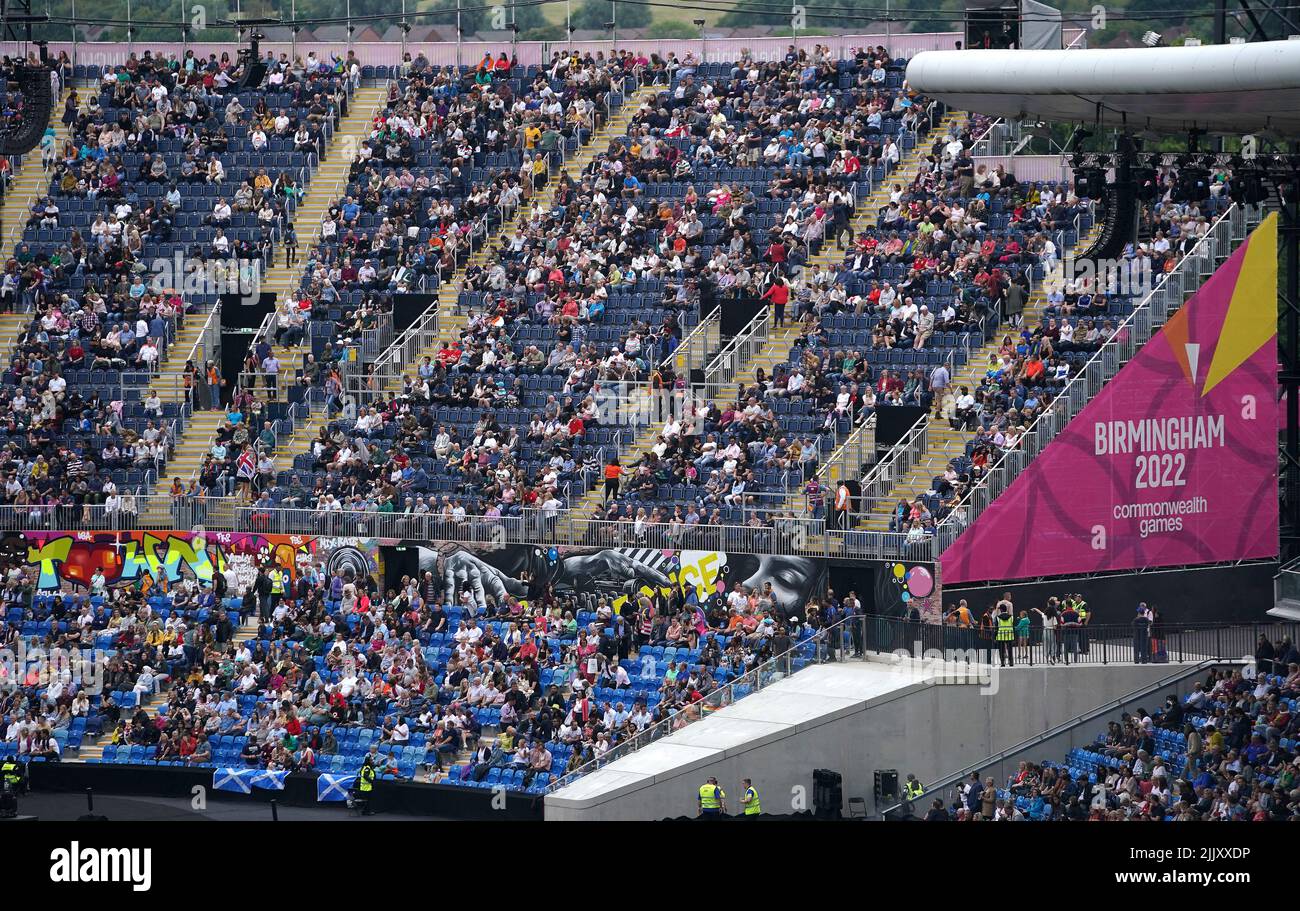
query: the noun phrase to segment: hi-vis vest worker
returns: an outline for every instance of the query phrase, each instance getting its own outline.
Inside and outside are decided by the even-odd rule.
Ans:
[[[848,511],[850,507],[851,497],[851,493],[849,487],[845,484],[841,483],[837,490],[835,508],[839,511]]]
[[[725,793],[718,784],[716,778],[711,777],[700,787],[698,796],[700,813],[709,815],[720,814],[722,810]]]
[[[909,775],[905,785],[905,797],[909,800],[914,800],[920,797],[924,793],[924,789],[920,782],[913,776]]]
[[[7,782],[17,788],[21,780],[21,773],[19,765],[11,759],[0,764],[0,780]]]
[[[997,618],[997,641],[1012,641],[1014,638],[1014,619],[1012,615],[1008,614],[1000,614]]]
[[[742,798],[743,812],[745,816],[755,816],[760,815],[762,811],[760,798],[755,788],[753,788],[750,779],[745,779],[742,783],[744,787],[744,793]]]
[[[358,790],[362,793],[369,793],[373,788],[373,782],[375,778],[375,770],[371,764],[367,761],[362,767],[359,773],[358,782]]]
[[[276,568],[270,573],[271,581],[271,593],[274,595],[283,595],[284,591],[284,575],[283,570]]]

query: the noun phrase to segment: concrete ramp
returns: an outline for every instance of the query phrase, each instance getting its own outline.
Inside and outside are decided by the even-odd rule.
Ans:
[[[993,674],[988,667],[957,666],[888,657],[811,666],[618,760],[545,797],[546,820],[651,820],[696,814],[698,788],[710,776],[716,776],[726,793],[729,812],[738,812],[741,778],[752,778],[766,812],[781,814],[812,809],[812,770],[826,767],[844,775],[844,812],[850,797],[865,797],[869,813],[874,810],[873,783],[876,769],[897,769],[900,783],[909,771],[925,782],[990,755],[1166,676],[1170,666],[1124,664],[1012,668]]]

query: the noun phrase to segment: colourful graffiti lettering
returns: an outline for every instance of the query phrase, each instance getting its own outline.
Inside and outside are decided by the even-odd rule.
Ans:
[[[40,571],[38,586],[41,589],[59,588],[60,570],[62,566],[67,565],[73,542],[72,537],[63,537],[53,540],[46,541],[37,546],[28,547],[28,565],[39,565]]]
[[[96,570],[102,572],[107,586],[130,585],[146,575],[174,583],[186,577],[211,583],[218,574],[224,575],[234,591],[251,582],[259,566],[274,566],[287,572],[290,584],[296,581],[302,568],[327,552],[314,537],[219,533],[209,536],[185,533],[132,531],[112,533],[66,532],[25,532],[27,565],[38,568],[38,589],[89,588]],[[349,547],[366,553],[371,566],[377,566],[377,542],[349,539]]]
[[[725,554],[714,551],[683,551],[681,555],[682,561],[678,568],[666,570],[670,580],[684,592],[688,592],[691,588],[702,589],[706,592],[711,592],[722,575],[722,569],[725,564]],[[642,595],[652,597],[657,594],[670,595],[674,589],[662,586],[657,592],[654,586],[642,585],[636,593],[638,597]],[[621,613],[622,607],[630,601],[630,595],[620,595],[613,600],[612,607],[615,613]]]

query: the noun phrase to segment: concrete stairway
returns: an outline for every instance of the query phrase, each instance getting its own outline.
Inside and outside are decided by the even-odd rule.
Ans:
[[[94,743],[83,744],[74,757],[65,756],[63,761],[82,762],[102,759],[105,747],[111,745],[113,730],[108,728]],[[257,619],[254,614],[235,630],[234,641],[240,643],[256,638],[258,626]],[[156,716],[159,708],[166,705],[168,698],[166,690],[161,690],[143,701],[141,705],[150,717]],[[134,708],[132,708],[126,715],[134,715]]]
[[[164,377],[152,387],[164,403],[185,401],[185,390],[179,379],[199,340],[211,310],[186,315],[184,327],[178,329],[165,354],[159,361],[158,372]],[[195,353],[195,365],[202,371],[204,352]],[[207,357],[214,356],[208,352]]]
[[[0,263],[8,262],[21,240],[31,207],[49,192],[53,172],[46,172],[41,166],[41,155],[38,148],[25,155],[22,170],[14,178],[8,190],[0,199],[0,214],[4,227],[0,242]],[[5,313],[0,315],[0,364],[8,365],[14,345],[29,319],[27,314]],[[55,146],[61,151],[65,140],[71,135],[60,120],[68,93],[66,89],[55,102],[48,125],[55,129]]]
[[[53,174],[42,169],[40,149],[36,148],[24,155],[22,170],[15,176],[8,190],[0,201],[0,209],[3,213],[4,232],[0,244],[0,252],[5,260],[12,256],[24,232],[24,227],[32,205],[48,194]],[[64,143],[71,135],[60,119],[70,90],[65,89],[53,106],[48,125],[55,129],[55,148],[62,153]],[[83,90],[80,94],[83,101],[89,95]]]
[[[950,460],[963,454],[972,434],[963,430],[953,430],[945,419],[931,420],[928,428],[926,451],[914,466],[895,483],[893,494],[884,502],[875,503],[863,520],[864,528],[873,531],[888,531],[894,505],[903,498],[912,501],[928,491],[935,477],[942,474]],[[951,386],[954,390],[964,385],[973,391],[980,385],[992,358],[996,356],[1006,335],[1019,332],[1005,321],[999,327],[992,340],[973,354],[965,366],[954,371]],[[1063,259],[1051,277],[1029,296],[1023,315],[1023,326],[1031,328],[1038,325],[1047,306],[1047,293],[1043,288],[1063,279],[1064,257],[1069,251],[1060,251]],[[1076,243],[1076,250],[1087,250],[1101,232],[1103,224],[1098,222]]]
[[[374,115],[385,105],[386,88],[377,86],[361,88],[354,93],[348,111],[331,139],[325,158],[314,172],[306,193],[295,211],[293,224],[302,251],[309,249],[318,239],[320,222],[331,203],[343,195],[347,185],[349,167],[361,142],[368,137]],[[148,521],[168,518],[169,500],[167,494],[173,477],[179,476],[186,484],[197,473],[218,429],[225,422],[222,411],[199,411],[193,413],[185,433],[177,442],[165,476],[159,478],[155,494],[141,511]],[[284,265],[283,250],[277,250],[277,259],[263,278],[262,290],[275,292],[278,300],[298,287],[303,271],[303,257],[293,266]],[[181,339],[168,350],[176,354],[176,363],[165,363],[164,371],[179,372],[203,325],[203,319],[192,317],[186,330],[195,334],[187,343]],[[304,346],[281,348],[278,355],[288,376],[310,349]],[[169,395],[174,399],[181,395],[180,387],[173,383],[160,390],[160,397],[167,401]],[[236,378],[226,377],[232,384]]]
[[[858,202],[851,223],[854,235],[875,225],[880,211],[888,202],[892,187],[897,183],[907,186],[916,177],[935,137],[942,135],[965,120],[965,114],[950,113],[908,153],[902,157],[898,168],[877,187],[869,197]],[[794,342],[800,335],[799,323],[788,319],[786,327],[770,329],[765,344],[725,387],[723,398],[731,398],[741,388],[754,382],[760,368],[769,379],[776,366],[787,361]],[[658,440],[663,424],[655,423],[643,429],[631,444],[620,452],[620,460],[625,466],[640,459]],[[599,485],[572,506],[580,517],[592,516],[604,500],[603,486]],[[809,260],[809,265],[817,264],[826,269],[843,261],[845,252],[825,243],[821,250]],[[787,510],[797,511],[797,494],[786,505]]]
[[[869,197],[858,202],[851,224],[854,236],[876,225],[881,209],[887,205],[893,186],[897,184],[907,187],[917,176],[933,142],[933,138],[961,125],[965,119],[965,114],[950,113],[908,153],[901,158],[898,168],[877,187]],[[731,385],[736,389],[754,382],[760,367],[769,379],[775,367],[788,361],[791,348],[800,335],[799,324],[787,320],[787,326],[781,329],[772,329],[764,346],[736,376]],[[833,244],[825,243],[817,254],[809,260],[809,266],[820,265],[825,270],[844,261],[845,251],[837,249]]]
[[[426,356],[434,357],[442,342],[458,340],[468,323],[468,314],[461,313],[458,303],[466,268],[470,265],[484,266],[494,261],[504,243],[530,219],[534,206],[548,212],[554,202],[559,173],[552,175],[548,185],[535,197],[521,205],[513,218],[502,224],[496,233],[468,258],[465,265],[440,284],[438,292],[436,337],[406,365],[413,369]],[[561,166],[559,172],[575,177],[596,157],[604,152],[612,140],[625,134],[632,117],[643,99],[653,97],[660,87],[643,87],[627,97],[621,109]],[[329,423],[329,418],[321,408],[315,408],[306,422],[296,430],[292,438],[280,448],[275,457],[276,472],[290,470],[295,453],[306,451],[308,443],[319,435],[320,429]],[[381,391],[401,391],[401,376],[392,376]]]

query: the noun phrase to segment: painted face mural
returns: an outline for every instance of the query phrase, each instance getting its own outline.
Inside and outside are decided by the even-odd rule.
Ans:
[[[437,574],[450,592],[459,593],[465,586],[498,599],[503,596],[533,597],[549,582],[558,593],[593,591],[610,596],[616,611],[632,596],[661,590],[701,588],[710,593],[720,586],[730,589],[734,583],[761,591],[770,582],[773,601],[785,615],[799,613],[811,597],[825,589],[825,567],[821,561],[803,557],[741,554],[698,550],[668,551],[645,548],[614,548],[591,550],[516,545],[477,553],[460,548],[441,551],[421,547],[419,569]]]

